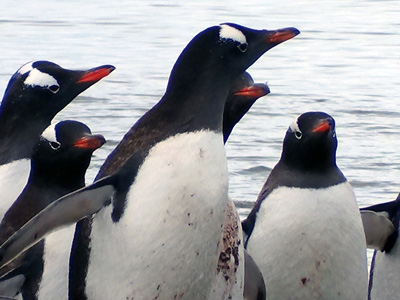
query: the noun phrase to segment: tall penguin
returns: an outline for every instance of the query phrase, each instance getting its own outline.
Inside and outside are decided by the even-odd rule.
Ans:
[[[0,220],[4,214],[21,192],[28,179],[30,167],[30,159],[34,145],[38,142],[40,134],[49,126],[54,116],[72,101],[78,95],[107,75],[115,69],[112,65],[101,66],[87,70],[78,71],[65,69],[54,63],[46,61],[35,61],[23,65],[10,79],[0,106]]]
[[[91,222],[78,226],[72,252],[72,267],[70,293],[71,299],[155,299],[208,299],[216,273],[222,230],[227,202],[227,168],[222,133],[222,119],[225,101],[233,81],[270,48],[297,35],[299,31],[293,27],[274,31],[256,30],[230,23],[210,27],[197,35],[182,52],[173,68],[166,92],[162,99],[131,128],[109,159],[115,155],[115,164],[122,165],[110,176],[106,176],[88,187],[61,198],[39,214],[0,248],[1,259],[0,264],[10,260],[20,249],[31,243],[56,226],[70,222],[97,211]],[[107,168],[103,168],[99,177],[104,176]],[[77,265],[84,266],[80,271],[75,269]],[[106,164],[109,169],[114,164]]]
[[[102,135],[92,135],[90,129],[84,124],[80,122],[67,120],[51,125],[43,132],[33,150],[30,172],[27,184],[20,195],[6,213],[0,225],[0,243],[2,243],[35,215],[53,201],[84,186],[86,172],[93,152],[104,144],[105,140]],[[20,293],[21,299],[37,299],[38,292],[44,266],[43,253],[46,244],[42,241],[10,264],[0,270],[0,295],[13,297]],[[56,251],[56,247],[45,251]]]
[[[365,238],[359,211],[352,188],[336,164],[336,154],[337,142],[334,119],[324,112],[309,112],[301,115],[290,125],[284,140],[281,158],[270,174],[260,193],[253,209],[247,219],[243,221],[243,228],[247,238],[245,245],[259,267],[264,277],[267,291],[267,299],[366,299],[367,289],[367,266]]]
[[[56,298],[59,299],[66,299],[68,293],[66,283],[69,277],[64,273],[68,268],[69,256],[65,249],[70,249],[73,233],[71,226],[62,230],[55,232],[46,238],[46,244],[51,249],[57,249],[57,251],[46,252],[44,257],[45,267],[43,276],[38,294],[40,299]],[[236,274],[237,266],[240,256],[238,243],[242,243],[242,236],[239,218],[233,204],[229,201],[224,227],[224,231],[230,236],[221,238],[221,244],[224,243],[219,256],[219,274],[225,286],[221,285],[217,279],[213,288],[216,293],[221,293],[221,288],[227,295],[234,293],[235,287],[243,285],[240,279],[242,274]],[[225,139],[227,139],[234,126],[250,108],[258,98],[264,96],[269,93],[269,89],[266,84],[258,83],[254,83],[253,79],[247,72],[237,77],[234,81],[227,97],[224,110],[223,133]],[[61,274],[56,277],[52,274]],[[79,262],[74,261],[79,265]]]

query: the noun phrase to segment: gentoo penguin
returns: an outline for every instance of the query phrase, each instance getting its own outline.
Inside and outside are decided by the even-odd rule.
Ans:
[[[270,93],[269,87],[263,83],[254,83],[254,82],[251,76],[248,72],[244,72],[244,73],[238,76],[234,82],[229,92],[227,99],[225,103],[223,119],[223,132],[224,142],[225,144],[234,127],[248,111],[252,106],[258,98],[266,95]]]
[[[382,203],[367,207],[361,208],[361,214],[363,218],[367,241],[372,230],[374,239],[370,238],[369,241],[378,241],[378,243],[367,243],[369,247],[377,249],[374,252],[370,268],[368,296],[368,300],[385,300],[398,299],[400,295],[400,288],[398,283],[400,260],[400,248],[398,239],[400,216],[400,193],[395,200],[390,202]],[[378,218],[379,222],[364,222],[365,214],[370,219],[371,212],[374,219]],[[387,220],[391,221],[388,225]]]
[[[217,264],[228,196],[227,168],[222,133],[222,120],[225,101],[234,79],[242,73],[270,48],[297,35],[299,31],[293,27],[272,31],[250,29],[233,23],[225,23],[205,30],[198,34],[182,52],[172,70],[166,92],[162,99],[137,122],[125,136],[115,151],[123,147],[116,160],[116,164],[122,164],[113,175],[103,177],[91,185],[59,199],[40,213],[0,248],[1,264],[11,259],[22,248],[38,239],[53,228],[97,212],[87,226],[78,226],[72,252],[70,297],[76,299],[209,299],[210,288],[216,275]],[[79,264],[82,268],[80,272],[73,269]]]
[[[229,92],[224,109],[224,121],[223,131],[224,137],[228,138],[234,126],[243,116],[249,109],[252,104],[260,97],[265,96],[269,91],[267,84],[255,83],[248,73],[244,73],[236,78]],[[220,243],[224,245],[219,256],[219,273],[223,281],[227,285],[223,291],[233,293],[232,283],[236,281],[233,273],[237,268],[237,264],[240,257],[240,251],[237,244],[242,242],[242,236],[240,222],[234,206],[233,202],[229,201],[225,218],[224,231],[230,234],[229,238],[224,236]],[[54,276],[52,275],[61,271],[69,269],[64,265],[69,262],[69,255],[65,254],[63,258],[62,253],[56,257],[53,252],[48,252],[45,256],[45,268],[43,278],[40,285],[39,295],[39,299],[55,298],[60,299],[65,299],[68,293],[65,283],[68,281],[67,276]],[[73,233],[69,227],[56,232],[47,237],[46,244],[51,248],[57,247],[61,253],[63,247],[66,249],[70,248]],[[215,288],[215,293],[220,292],[221,287],[218,286],[219,289]],[[79,261],[73,260],[73,262],[79,266]],[[116,165],[114,165],[114,173],[116,170]],[[225,278],[229,275],[229,281]],[[228,131],[224,130],[228,127]],[[118,156],[114,155],[114,159]],[[51,254],[50,258],[47,254]]]
[[[367,264],[365,239],[360,214],[352,188],[336,164],[336,156],[337,142],[334,119],[324,112],[307,112],[296,118],[289,128],[284,139],[281,158],[272,171],[262,189],[254,206],[247,219],[243,221],[243,229],[247,237],[245,245],[259,267],[264,277],[268,299],[366,299],[367,291]]]
[[[112,65],[106,65],[86,70],[78,71],[65,69],[54,63],[46,61],[35,61],[23,65],[10,79],[0,106],[0,220],[4,214],[21,192],[26,183],[29,173],[29,160],[34,146],[37,142],[41,133],[49,126],[53,117],[74,99],[78,95],[107,75],[115,69]]]
[[[66,120],[49,126],[42,134],[32,153],[30,173],[27,184],[20,195],[6,213],[0,225],[0,243],[2,243],[30,219],[53,201],[64,195],[83,187],[85,179],[85,174],[90,162],[92,153],[104,144],[106,139],[101,135],[92,135],[90,130],[85,124],[76,121]],[[37,294],[44,266],[42,257],[45,243],[41,241],[11,263],[0,270],[0,295],[13,297],[20,293],[23,299],[37,299]],[[53,248],[45,251],[58,251]],[[21,284],[13,284],[19,282]]]
[[[233,202],[229,198],[226,210],[225,219],[222,238],[220,242],[222,246],[221,251],[219,255],[217,279],[215,281],[214,289],[216,296],[223,290],[223,294],[230,295],[233,299],[238,298],[239,291],[235,291],[235,289],[241,288],[240,292],[244,294],[244,300],[261,300],[265,299],[265,287],[263,278],[256,264],[247,251],[242,251],[243,243],[241,225],[238,213]],[[224,144],[227,141],[234,127],[248,111],[258,98],[264,96],[270,92],[269,88],[266,84],[260,83],[255,83],[248,72],[243,72],[234,82],[230,90],[225,104],[223,118],[223,132]],[[244,277],[240,272],[241,268],[238,268],[244,259]]]

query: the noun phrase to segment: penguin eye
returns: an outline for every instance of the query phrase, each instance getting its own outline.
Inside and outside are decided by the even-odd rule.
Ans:
[[[50,147],[54,150],[58,150],[61,146],[61,144],[57,142],[52,141],[50,142],[49,143]]]
[[[237,46],[240,51],[244,53],[245,52],[246,52],[248,45],[248,43],[242,43]]]
[[[302,132],[300,130],[296,130],[294,133],[295,137],[300,140],[302,137]]]
[[[60,88],[59,85],[52,85],[47,88],[54,94],[58,92]]]

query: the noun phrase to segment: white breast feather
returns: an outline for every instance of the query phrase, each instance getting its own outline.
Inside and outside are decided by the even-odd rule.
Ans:
[[[344,299],[365,300],[367,292],[366,242],[358,207],[350,185],[346,182],[326,189],[305,189],[280,187],[274,190],[262,204],[257,216],[256,224],[248,245],[249,252],[261,269],[266,283],[267,293],[271,299]]]
[[[399,238],[395,245],[389,253],[377,251],[375,259],[375,265],[373,271],[373,278],[371,294],[371,300],[382,300],[397,299],[400,294],[400,288],[398,280],[399,279],[400,259],[400,253]]]
[[[128,202],[123,216],[118,223],[113,223],[110,217],[111,210],[110,206],[98,213],[94,220],[92,235],[90,266],[87,279],[87,293],[90,299],[175,299],[207,299],[217,264],[222,227],[227,199],[227,169],[225,153],[221,136],[209,130],[176,135],[158,144],[152,148],[140,169],[134,184],[128,194]]]
[[[0,217],[2,221],[5,213],[18,197],[22,191],[27,182],[29,176],[30,168],[30,159],[20,159],[0,166]]]
[[[44,268],[41,282],[40,283],[40,288],[38,294],[38,299],[47,299],[68,300],[68,288],[69,260],[71,247],[75,229],[75,224],[52,233],[45,239],[44,264]]]

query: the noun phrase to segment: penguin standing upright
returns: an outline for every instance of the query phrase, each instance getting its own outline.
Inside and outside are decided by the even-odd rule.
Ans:
[[[337,141],[333,117],[321,112],[309,112],[301,115],[290,125],[284,140],[281,158],[270,174],[260,193],[253,209],[242,225],[247,238],[245,245],[259,267],[264,277],[267,291],[267,299],[366,299],[367,289],[367,266],[365,238],[359,211],[352,188],[336,164],[336,155]]]
[[[297,35],[299,31],[293,27],[274,31],[255,30],[231,23],[226,23],[205,30],[197,35],[182,52],[172,70],[166,92],[162,99],[133,126],[110,157],[116,155],[116,164],[121,164],[112,175],[104,177],[91,185],[58,200],[39,214],[0,248],[0,264],[10,260],[18,250],[40,238],[47,230],[72,221],[71,213],[77,219],[97,211],[89,225],[78,226],[71,256],[71,274],[70,297],[76,299],[209,299],[212,283],[216,275],[217,264],[228,196],[227,168],[222,133],[222,119],[225,101],[234,79],[242,73],[270,48]],[[81,271],[74,270],[78,261]],[[52,215],[52,222],[45,221]]]
[[[28,179],[30,167],[30,159],[34,145],[38,142],[40,134],[49,126],[54,116],[72,101],[78,95],[107,75],[111,73],[115,68],[109,64],[86,70],[71,70],[65,69],[54,63],[47,61],[35,61],[23,65],[10,79],[0,106],[0,221],[4,214],[21,192]]]
[[[48,127],[42,134],[38,142],[34,147],[31,162],[30,174],[26,185],[21,194],[6,213],[0,225],[0,243],[2,243],[30,219],[53,201],[66,194],[74,191],[84,186],[85,174],[90,162],[92,153],[104,144],[105,140],[102,135],[92,135],[90,130],[84,123],[68,120],[59,122]],[[16,260],[0,270],[0,295],[13,297],[20,293],[23,299],[37,299],[38,292],[44,266],[43,257],[44,243],[43,241],[30,249]],[[55,251],[55,249],[48,250]]]
[[[59,249],[56,251],[47,251],[44,256],[45,266],[43,277],[38,295],[40,299],[56,298],[57,299],[67,299],[68,292],[66,284],[68,277],[64,270],[68,270],[67,264],[69,261],[69,254],[64,249],[70,249],[73,236],[72,226],[56,232],[46,238],[46,245],[51,249]],[[258,98],[264,96],[270,91],[267,84],[255,83],[248,73],[244,73],[237,77],[232,85],[227,98],[224,110],[224,124],[223,129],[224,139],[227,139],[233,128],[240,118],[245,114]],[[226,247],[221,251],[219,272],[226,286],[221,287],[228,293],[233,293],[234,286],[243,284],[240,280],[241,275],[235,276],[230,274],[229,280],[225,279],[228,272],[235,272],[237,261],[238,254],[237,243],[242,241],[242,235],[239,227],[240,223],[232,202],[228,206],[230,213],[224,226],[225,230],[230,233],[230,237],[223,237],[222,243],[227,243]],[[221,286],[216,281],[215,293],[220,292]],[[81,261],[77,260],[73,260],[75,268],[79,267]],[[237,228],[234,233],[232,228]],[[57,277],[52,274],[59,274]],[[114,172],[116,167],[114,164]]]

